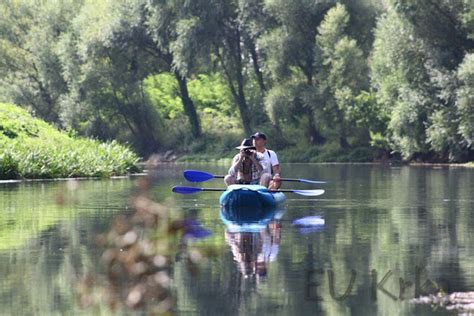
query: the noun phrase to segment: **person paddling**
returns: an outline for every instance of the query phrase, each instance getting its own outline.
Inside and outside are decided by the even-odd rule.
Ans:
[[[256,152],[253,144],[252,139],[244,139],[239,147],[235,148],[240,150],[239,154],[234,156],[231,167],[229,168],[228,175],[225,176],[224,181],[227,186],[234,184],[259,184],[261,175],[263,170],[262,164],[260,162],[263,158],[262,154]]]
[[[255,147],[257,152],[263,155],[263,161],[261,162],[263,167],[263,171],[260,180],[260,184],[264,186],[268,187],[269,190],[276,190],[281,187],[280,167],[277,155],[275,152],[266,148],[266,144],[267,138],[265,134],[260,132],[257,132],[250,137],[253,139],[253,144]]]

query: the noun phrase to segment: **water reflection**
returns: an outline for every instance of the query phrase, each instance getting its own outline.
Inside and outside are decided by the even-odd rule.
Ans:
[[[301,234],[305,235],[323,231],[325,225],[325,221],[323,217],[321,216],[306,216],[301,218],[300,218],[293,221],[293,225],[294,225],[299,228],[298,229]]]
[[[281,218],[284,212],[283,210],[265,209],[254,209],[250,208],[240,209],[231,209],[221,208],[221,217],[226,226],[225,235],[225,239],[231,250],[239,272],[246,278],[251,278],[255,277],[257,280],[266,276],[269,262],[276,261],[279,250],[281,239]]]
[[[310,199],[288,195],[285,214],[281,220],[269,213],[262,225],[248,224],[241,217],[225,218],[218,207],[219,191],[187,196],[172,194],[170,188],[181,181],[183,168],[207,169],[216,174],[225,172],[228,165],[166,165],[157,171],[157,179],[150,189],[150,199],[167,205],[169,218],[161,223],[176,222],[178,227],[184,227],[183,238],[209,258],[201,262],[197,271],[189,269],[189,259],[198,258],[195,251],[186,256],[186,249],[179,249],[182,259],[174,262],[169,272],[171,291],[175,297],[173,311],[180,315],[424,315],[452,313],[443,309],[432,310],[430,303],[446,299],[431,300],[428,305],[412,304],[410,299],[433,292],[435,284],[447,293],[468,293],[474,289],[474,212],[474,170],[462,169],[431,170],[424,168],[405,167],[394,169],[375,166],[315,165],[286,165],[289,174],[330,179],[324,199]],[[0,276],[0,305],[3,315],[107,314],[108,304],[103,302],[97,310],[80,309],[86,302],[77,300],[76,290],[80,277],[98,269],[98,280],[105,280],[107,276],[96,236],[107,232],[114,217],[133,213],[128,203],[136,190],[136,178],[94,181],[80,181],[77,189],[73,190],[64,182],[0,184]],[[267,276],[261,277],[254,274],[245,279],[234,258],[233,246],[241,253],[253,253],[254,262],[264,260]],[[293,221],[308,215],[321,215],[325,221],[323,231],[302,235],[299,227],[292,225]],[[180,245],[181,237],[166,239],[163,230],[149,229],[149,237],[164,238],[154,245]],[[154,264],[163,265],[164,257],[154,258]],[[92,299],[99,299],[102,292],[91,292]],[[201,187],[214,187],[217,183],[203,183]],[[64,203],[58,206],[58,197],[62,193]],[[272,231],[272,220],[281,225]],[[214,256],[206,255],[212,247]],[[170,252],[170,262],[176,253]],[[295,189],[308,187],[294,185]],[[141,314],[152,313],[144,309]]]

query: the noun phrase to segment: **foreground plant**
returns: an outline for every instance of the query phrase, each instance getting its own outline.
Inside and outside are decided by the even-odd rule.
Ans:
[[[106,301],[112,310],[123,309],[130,309],[141,310],[152,313],[163,314],[171,313],[174,303],[171,273],[175,260],[186,260],[190,271],[197,271],[197,264],[207,256],[202,251],[188,247],[187,240],[207,237],[211,233],[205,229],[194,219],[170,219],[167,207],[154,201],[148,197],[147,191],[150,187],[150,179],[143,178],[138,181],[139,192],[132,200],[131,205],[134,213],[117,217],[106,234],[99,236],[99,245],[104,249],[102,257],[105,273],[100,273],[100,269],[84,276],[77,288],[80,304],[84,308],[92,308],[100,306]]]
[[[115,141],[104,143],[97,140],[71,136],[59,131],[52,126],[41,120],[34,118],[25,110],[13,105],[0,103],[0,179],[31,178],[95,177],[108,177],[140,171],[137,165],[139,158],[133,151]]]

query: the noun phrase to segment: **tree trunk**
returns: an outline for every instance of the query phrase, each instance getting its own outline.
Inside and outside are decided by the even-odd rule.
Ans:
[[[245,97],[243,89],[243,87],[240,83],[239,86],[238,100],[238,105],[242,122],[244,130],[244,132],[248,135],[252,134],[252,132],[248,108]]]
[[[142,102],[135,102],[131,101],[127,98],[127,103],[122,105],[126,109],[127,117],[132,120],[130,126],[134,126],[135,133],[134,137],[139,145],[141,154],[149,154],[158,151],[158,142],[157,138],[155,134],[155,127],[152,121],[152,116],[148,113],[148,109],[144,106]]]
[[[309,140],[311,144],[322,144],[326,141],[317,128],[315,123],[314,116],[314,111],[311,105],[306,105],[308,118],[308,132]],[[313,84],[312,72],[307,70],[306,74],[307,80],[307,84],[310,86],[314,85]]]
[[[314,117],[314,112],[312,108],[308,107],[307,113],[308,117],[308,132],[310,143],[314,145],[315,144],[322,144],[326,142],[325,138],[321,135],[319,131],[316,127]]]
[[[236,75],[238,87],[238,104],[242,122],[243,124],[244,130],[247,135],[250,135],[252,132],[248,107],[245,96],[244,89],[244,81],[242,73],[243,69],[242,64],[241,46],[240,48],[241,39],[240,32],[237,28],[236,33],[236,52],[234,53],[236,66]]]
[[[191,127],[191,132],[194,138],[200,137],[202,133],[198,116],[193,102],[189,95],[186,78],[181,76],[176,70],[175,72],[175,76],[179,84],[180,94],[185,113],[188,117]]]
[[[350,148],[350,144],[348,142],[346,137],[344,136],[340,136],[339,141],[341,148],[346,149]]]
[[[351,147],[348,141],[347,140],[346,126],[342,113],[340,113],[340,130],[339,143],[342,149],[347,149]]]
[[[248,39],[247,41],[247,45],[251,55],[254,70],[257,80],[259,86],[263,97],[266,93],[266,88],[264,82],[263,75],[260,69],[260,67],[258,59],[258,54],[256,50],[255,44],[252,39]]]
[[[219,52],[219,47],[216,47],[216,53],[224,71],[232,96],[233,94],[234,99],[238,106],[244,132],[249,135],[252,133],[249,112],[244,90],[244,79],[242,73],[242,65],[240,43],[241,38],[239,30],[235,30],[235,37],[227,37],[228,47],[229,51],[227,55],[229,55],[229,62],[232,64],[227,66],[225,58]],[[234,84],[234,78],[237,83],[237,90]],[[230,69],[234,72],[232,74]]]
[[[226,69],[226,67],[223,61],[221,61],[223,67],[225,72],[230,90],[233,97],[238,106],[240,115],[244,130],[247,135],[252,133],[250,124],[249,122],[248,109],[243,88],[243,84],[238,82],[238,90],[236,90],[234,84],[230,75]]]

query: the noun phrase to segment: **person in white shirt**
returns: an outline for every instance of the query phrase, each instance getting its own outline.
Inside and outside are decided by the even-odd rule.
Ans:
[[[274,151],[266,149],[266,141],[267,139],[265,133],[257,132],[250,137],[253,139],[253,144],[255,147],[257,152],[263,154],[263,159],[261,162],[263,169],[262,174],[260,177],[260,184],[266,186],[270,190],[275,190],[281,187],[280,167],[277,155]]]

